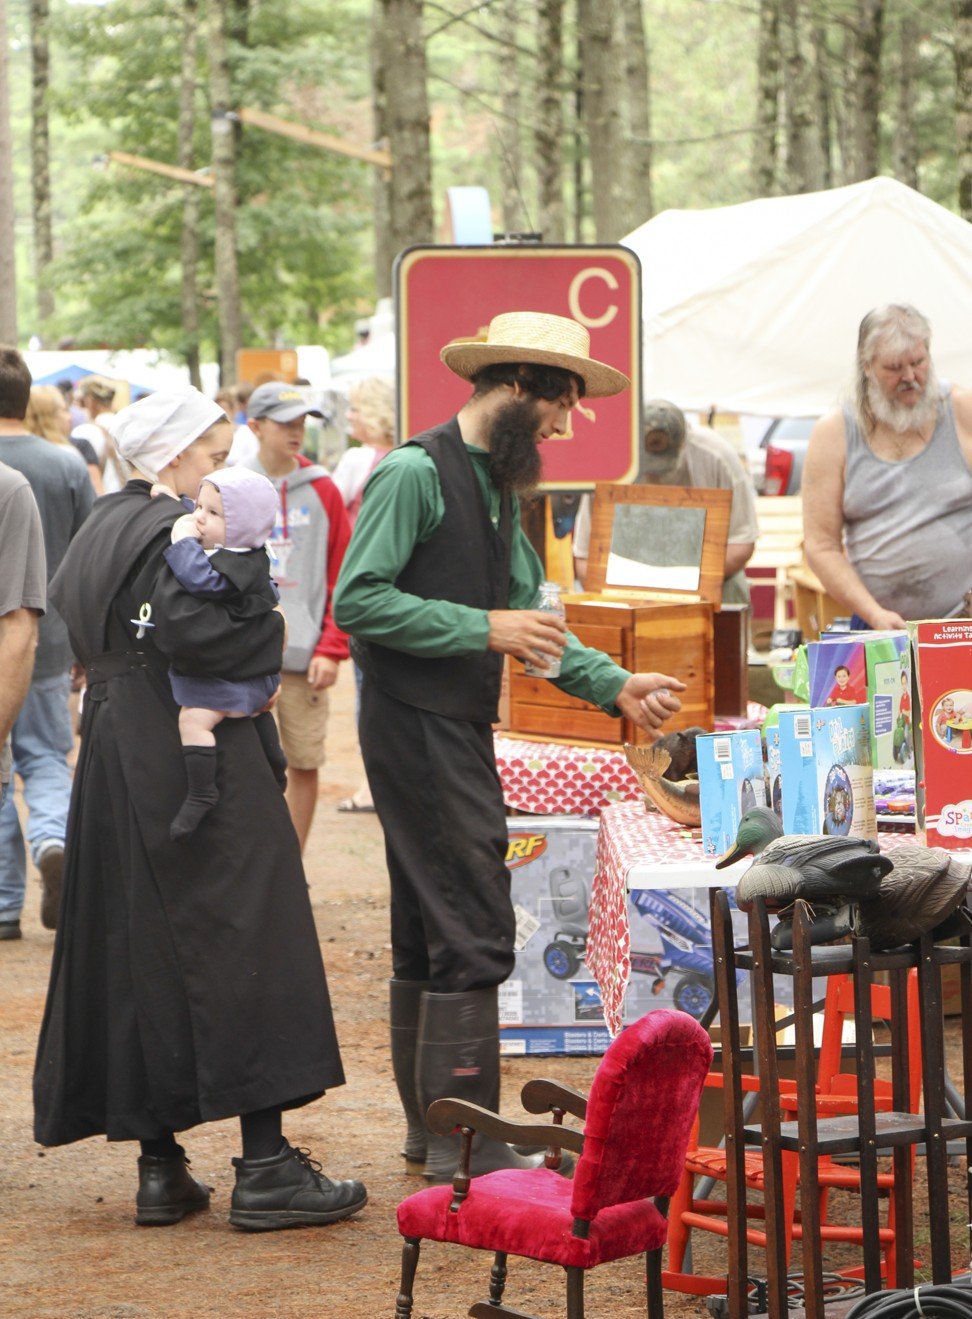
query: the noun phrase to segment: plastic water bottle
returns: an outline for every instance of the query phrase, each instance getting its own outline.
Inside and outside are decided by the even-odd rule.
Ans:
[[[540,585],[533,609],[554,614],[561,618],[565,618],[565,609],[561,596],[561,589],[558,583],[545,581]],[[551,679],[558,677],[561,671],[561,661],[559,657],[551,660],[545,667],[525,661],[524,670],[527,676]]]

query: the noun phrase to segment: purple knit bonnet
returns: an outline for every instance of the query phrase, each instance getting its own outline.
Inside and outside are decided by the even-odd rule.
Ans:
[[[265,476],[246,468],[237,466],[230,468],[223,468],[203,478],[221,493],[226,532],[226,548],[235,549],[260,548],[270,538],[279,505],[277,493],[272,484]]]

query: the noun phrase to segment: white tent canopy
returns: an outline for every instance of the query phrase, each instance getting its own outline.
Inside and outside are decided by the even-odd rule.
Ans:
[[[826,192],[759,200],[708,211],[664,211],[621,241],[639,256],[644,270],[645,397],[664,396],[691,410],[709,408],[770,416],[819,414],[834,406],[851,383],[859,322],[869,309],[890,302],[912,303],[932,321],[932,355],[939,378],[972,386],[972,225],[895,180],[878,178]]]

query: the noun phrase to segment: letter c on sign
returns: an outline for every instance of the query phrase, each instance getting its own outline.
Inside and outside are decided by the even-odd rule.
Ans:
[[[600,316],[595,317],[585,314],[580,305],[580,295],[583,284],[592,279],[602,280],[610,290],[616,291],[619,286],[616,278],[608,269],[593,267],[578,272],[571,282],[568,292],[568,305],[571,316],[579,322],[589,328],[601,328],[609,324],[618,313],[617,303],[609,303],[607,308]]]

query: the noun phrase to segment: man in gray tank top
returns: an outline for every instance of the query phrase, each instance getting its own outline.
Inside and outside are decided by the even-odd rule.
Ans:
[[[972,391],[939,387],[929,354],[930,324],[913,306],[891,305],[869,312],[859,327],[855,400],[820,419],[811,434],[803,476],[803,507],[806,556],[828,592],[864,625],[880,629],[901,628],[906,620],[955,616],[964,610],[964,595],[972,585]]]

